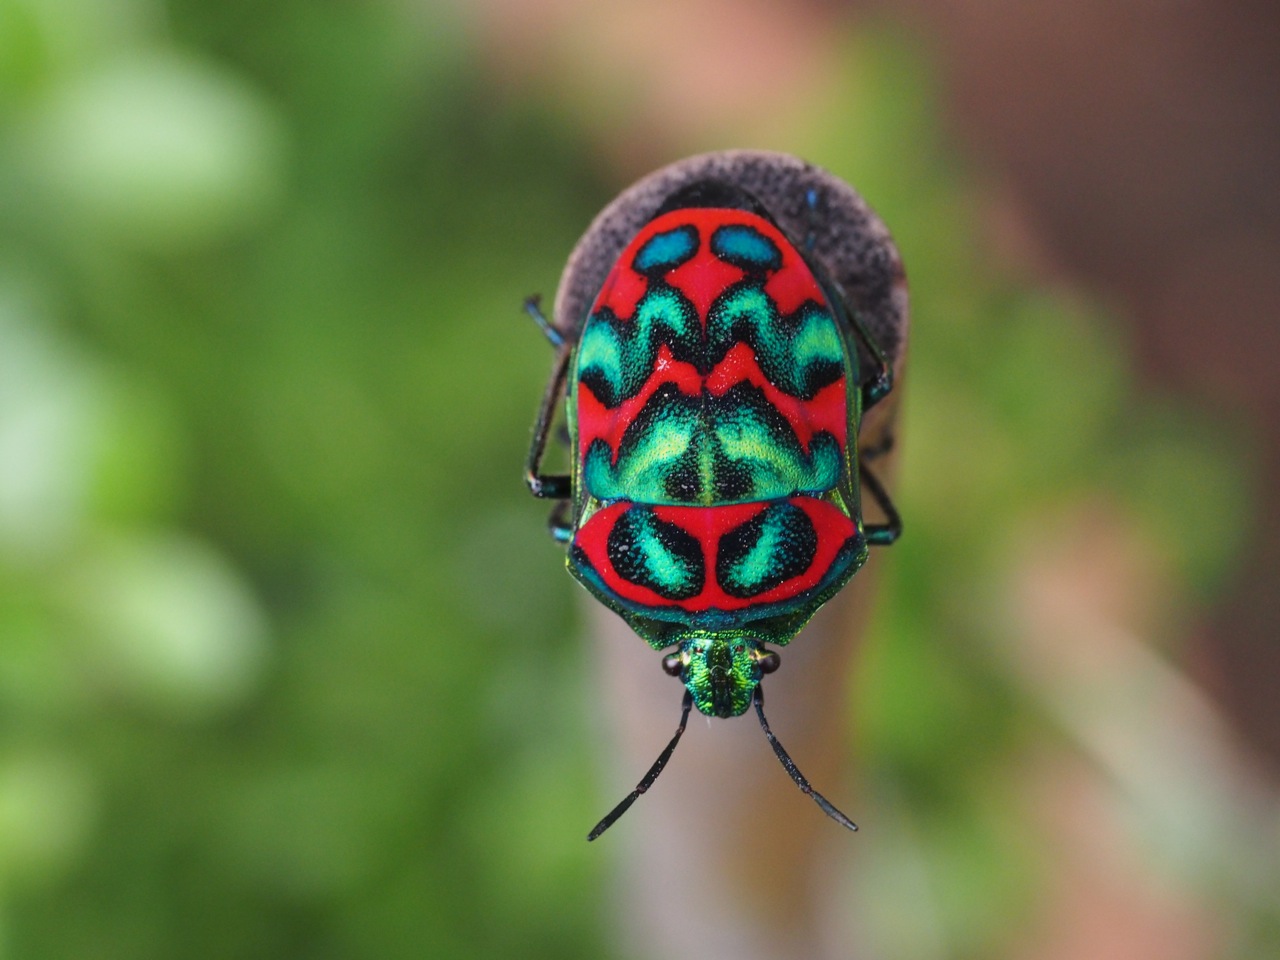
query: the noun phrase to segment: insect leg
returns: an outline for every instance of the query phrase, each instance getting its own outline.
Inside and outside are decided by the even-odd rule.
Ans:
[[[570,500],[560,500],[551,512],[548,521],[548,528],[552,537],[557,543],[566,544],[572,539],[573,529],[569,516]]]
[[[858,450],[858,455],[861,463],[869,463],[886,455],[893,450],[896,438],[891,425],[884,430],[880,439],[873,445],[863,447]]]
[[[880,481],[867,467],[864,461],[860,460],[859,466],[861,483],[872,495],[886,518],[886,523],[864,525],[864,534],[869,545],[878,546],[890,545],[898,539],[902,531],[902,522],[899,514]]]
[[[532,438],[525,469],[526,482],[534,496],[553,499],[565,499],[571,496],[571,478],[567,475],[545,475],[541,473],[541,464],[558,403],[563,397],[572,350],[569,343],[562,341],[559,347],[553,372],[542,399],[534,425]]]
[[[523,308],[539,326],[542,331],[553,347],[558,348],[564,343],[564,335],[550,322],[540,308],[541,297],[538,293],[528,297],[524,302]]]
[[[861,384],[862,396],[862,408],[864,413],[890,393],[893,386],[893,369],[879,346],[869,332],[856,309],[849,308],[849,316],[854,332],[874,358],[879,369],[874,379]]]

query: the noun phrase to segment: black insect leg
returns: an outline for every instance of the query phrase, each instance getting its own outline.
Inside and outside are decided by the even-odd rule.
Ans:
[[[561,347],[564,341],[564,335],[550,322],[540,308],[541,297],[537,293],[528,297],[524,302],[524,309],[538,325],[552,346],[556,348]]]
[[[862,409],[864,413],[890,393],[893,386],[893,368],[863,322],[857,311],[851,307],[849,313],[850,321],[855,333],[876,361],[878,372],[873,379],[861,384],[862,398]]]
[[[864,489],[869,491],[886,518],[885,523],[875,524],[864,524],[864,533],[868,544],[874,546],[884,546],[893,544],[902,533],[902,522],[898,512],[878,478],[867,467],[865,461],[860,459],[859,467],[861,483]]]
[[[565,499],[571,496],[571,477],[562,474],[548,475],[541,473],[543,457],[558,405],[563,397],[572,350],[569,343],[562,341],[559,347],[553,372],[542,399],[534,425],[532,438],[525,469],[525,479],[530,490],[536,498]]]
[[[573,527],[569,516],[571,504],[571,500],[560,500],[553,509],[548,520],[548,529],[553,539],[559,544],[568,544],[573,537]]]
[[[880,439],[873,445],[860,448],[858,452],[860,463],[869,463],[886,455],[893,450],[896,438],[891,425],[884,430]]]

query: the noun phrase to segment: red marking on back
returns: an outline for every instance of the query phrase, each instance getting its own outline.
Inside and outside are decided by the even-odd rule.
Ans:
[[[719,218],[710,229],[699,222],[700,244],[697,253],[688,261],[666,275],[667,281],[691,300],[705,331],[708,312],[713,302],[731,285],[743,279],[745,271],[719,259],[712,254],[709,242],[710,232],[720,223]],[[716,212],[720,211],[695,211],[698,213]],[[681,213],[689,213],[694,211],[677,211]]]
[[[602,288],[592,309],[592,313],[606,306],[620,319],[632,319],[640,300],[648,288],[648,281],[644,276],[631,269],[629,265],[634,252],[629,247],[626,255],[620,259],[611,271]]]
[[[744,271],[716,258],[710,251],[710,237],[718,227],[728,224],[749,225],[771,239],[781,252],[783,265],[766,280],[765,290],[783,314],[789,314],[807,301],[827,304],[822,289],[798,250],[775,226],[763,218],[744,210],[709,208],[688,208],[669,212],[645,225],[625,248],[611,270],[592,308],[592,312],[607,306],[618,318],[631,319],[648,285],[647,278],[632,269],[631,264],[638,250],[654,235],[685,225],[695,226],[699,236],[699,248],[691,259],[665,274],[665,279],[692,302],[704,327],[708,310],[717,297],[745,276]]]
[[[830,571],[842,547],[857,531],[856,524],[831,502],[810,497],[793,497],[788,501],[805,511],[817,531],[818,545],[814,560],[808,570],[768,591],[748,599],[731,596],[715,581],[716,557],[721,537],[761,513],[770,504],[754,503],[709,507],[661,506],[653,508],[658,519],[678,526],[699,541],[707,575],[702,591],[696,596],[682,601],[671,600],[619,576],[607,556],[607,539],[614,525],[624,512],[635,507],[632,503],[620,502],[598,511],[575,534],[574,545],[581,548],[609,591],[628,602],[651,607],[678,608],[690,613],[700,613],[711,609],[733,611],[788,600],[816,587]]]
[[[768,278],[764,286],[765,293],[773,300],[781,314],[790,314],[809,300],[821,305],[827,305],[828,301],[816,279],[796,250],[788,244],[783,247],[783,267]],[[779,237],[774,237],[776,243]]]

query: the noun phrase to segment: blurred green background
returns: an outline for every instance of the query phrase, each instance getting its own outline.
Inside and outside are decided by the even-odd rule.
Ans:
[[[853,182],[893,229],[912,281],[913,333],[898,491],[908,536],[880,563],[884,595],[857,667],[846,717],[857,749],[858,821],[879,823],[890,856],[850,858],[843,881],[859,896],[857,943],[835,957],[1273,957],[1280,953],[1280,808],[1262,734],[1239,726],[1197,633],[1247,564],[1267,473],[1259,420],[1152,373],[1129,307],[1036,243],[1036,206],[1017,207],[951,107],[934,20],[854,16],[834,5],[688,3],[678,32],[669,4],[323,2],[0,0],[0,958],[586,957],[646,955],[616,942],[606,883],[614,854],[581,838],[613,796],[600,777],[599,715],[584,665],[579,599],[520,480],[520,465],[550,356],[518,305],[533,290],[551,294],[564,258],[594,213],[636,175],[692,152],[738,146],[784,149]]]

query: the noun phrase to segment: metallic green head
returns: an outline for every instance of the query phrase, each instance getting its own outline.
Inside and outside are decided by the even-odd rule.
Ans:
[[[762,676],[776,669],[780,660],[776,653],[765,650],[759,637],[740,631],[695,631],[681,639],[678,651],[664,658],[663,667],[668,673],[681,679],[692,697],[694,704],[703,715],[726,718],[740,715],[747,710]]]

